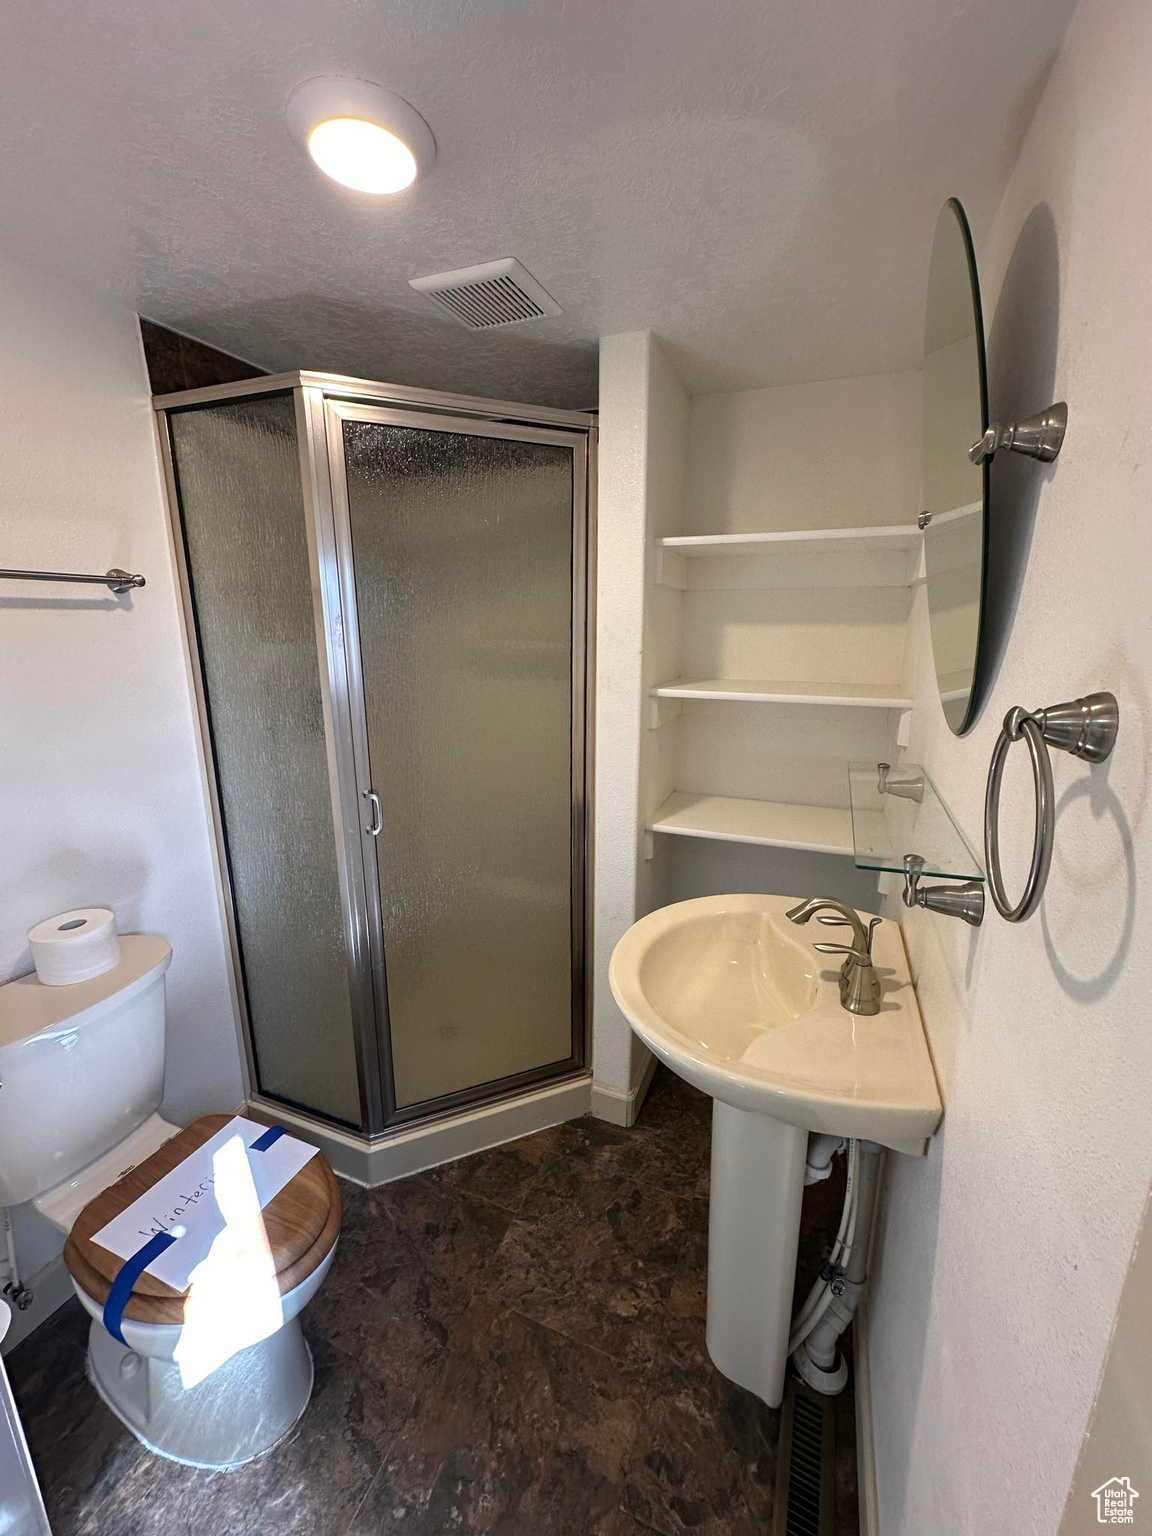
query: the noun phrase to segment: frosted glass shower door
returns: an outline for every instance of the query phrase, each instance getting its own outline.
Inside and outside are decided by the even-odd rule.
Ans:
[[[362,1122],[352,993],[333,820],[308,539],[294,403],[286,393],[172,411],[169,423],[188,587],[191,596],[252,1052],[254,1087],[261,1093],[358,1128]]]
[[[357,768],[365,804],[367,882],[378,902],[375,967],[379,1014],[386,1019],[392,1119],[406,1119],[431,1102],[482,1096],[484,1085],[544,1077],[579,1059],[582,863],[580,762],[583,659],[582,533],[585,442],[575,434],[335,404],[329,406],[329,431],[346,612],[350,612],[349,682],[363,709]]]

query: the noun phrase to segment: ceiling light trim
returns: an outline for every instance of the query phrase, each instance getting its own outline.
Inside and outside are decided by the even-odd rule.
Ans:
[[[286,120],[290,135],[314,164],[308,142],[312,134],[322,123],[338,119],[360,120],[385,129],[407,147],[416,163],[416,182],[428,174],[436,158],[436,142],[429,125],[413,106],[395,93],[364,79],[348,77],[313,77],[300,83],[290,94],[286,106]]]

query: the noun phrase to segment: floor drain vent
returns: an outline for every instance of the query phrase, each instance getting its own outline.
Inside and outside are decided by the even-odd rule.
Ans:
[[[833,1536],[833,1510],[834,1408],[832,1402],[795,1378],[789,1378],[786,1384],[782,1416],[773,1529],[773,1536]]]

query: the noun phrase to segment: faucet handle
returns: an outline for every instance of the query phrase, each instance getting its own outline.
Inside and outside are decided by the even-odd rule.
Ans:
[[[842,954],[850,957],[860,964],[870,964],[870,953],[866,950],[858,950],[856,946],[823,942],[815,942],[812,947],[817,951],[828,954]]]
[[[817,921],[825,926],[844,927],[852,926],[850,922],[845,918],[824,914],[817,914]],[[865,945],[868,958],[871,959],[874,930],[883,920],[878,916],[872,918],[868,925],[865,937]],[[841,952],[844,946],[832,946],[816,943],[813,947],[824,952]],[[855,949],[848,949],[847,952],[856,953]]]
[[[865,942],[868,958],[871,959],[874,930],[883,920],[879,916],[871,918],[866,931]],[[817,915],[817,921],[826,926],[852,926],[846,919],[829,915]],[[831,946],[818,943],[813,947],[824,952],[839,952],[844,946]],[[855,949],[848,952],[855,953]]]

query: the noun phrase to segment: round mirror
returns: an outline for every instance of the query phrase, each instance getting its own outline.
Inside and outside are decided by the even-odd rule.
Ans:
[[[988,506],[988,465],[971,461],[969,451],[982,437],[988,424],[985,346],[977,273],[968,221],[958,200],[948,200],[937,221],[929,271],[925,326],[923,381],[923,496],[927,593],[935,668],[945,718],[957,735],[971,726],[978,669],[984,589]]]

